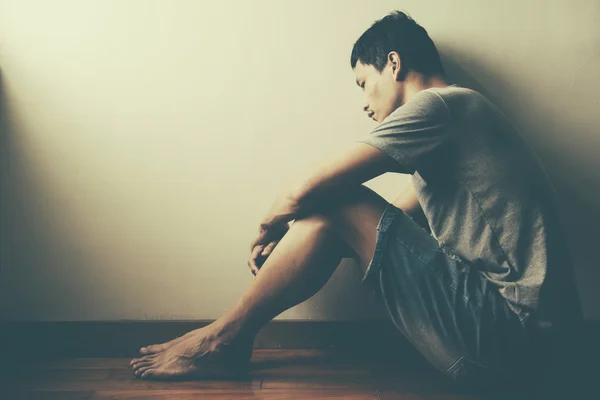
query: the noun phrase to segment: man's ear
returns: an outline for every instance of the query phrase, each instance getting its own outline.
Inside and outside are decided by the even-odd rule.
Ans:
[[[396,81],[403,81],[406,74],[402,67],[402,64],[400,56],[397,52],[393,51],[388,54],[388,61],[392,67],[392,73]]]

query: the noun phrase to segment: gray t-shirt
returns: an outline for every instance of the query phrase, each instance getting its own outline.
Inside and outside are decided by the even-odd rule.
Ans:
[[[559,213],[554,189],[537,157],[501,111],[481,94],[473,90],[453,85],[445,88],[432,88],[420,91],[409,101],[391,113],[367,137],[358,140],[380,149],[397,161],[397,172],[411,174],[418,198],[432,232],[438,243],[469,263],[498,288],[500,293],[522,320],[544,328],[577,316],[580,311],[573,273],[570,250]]]

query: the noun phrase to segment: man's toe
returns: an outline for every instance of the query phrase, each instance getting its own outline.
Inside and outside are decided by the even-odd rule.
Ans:
[[[141,362],[145,362],[154,360],[155,359],[157,355],[155,354],[150,354],[145,356],[144,356],[139,359]]]
[[[153,374],[156,370],[157,369],[149,368],[147,369],[145,369],[140,375],[141,378],[148,378],[153,376]]]
[[[155,354],[161,352],[170,346],[166,346],[163,344],[154,344],[156,345],[151,345],[144,347],[140,348],[140,353],[144,355],[148,355]]]
[[[135,371],[135,375],[139,376],[141,375],[148,370],[154,367],[152,366],[154,365],[144,365],[146,366],[142,366]]]
[[[134,364],[133,368],[135,372],[136,371],[143,367],[151,366],[154,364],[151,362],[140,362],[141,363],[135,364]]]

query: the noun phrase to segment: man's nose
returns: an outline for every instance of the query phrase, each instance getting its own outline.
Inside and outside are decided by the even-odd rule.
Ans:
[[[368,112],[369,106],[370,105],[367,104],[363,105],[363,111]]]

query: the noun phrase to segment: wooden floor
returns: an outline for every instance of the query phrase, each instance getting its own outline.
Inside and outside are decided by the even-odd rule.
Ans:
[[[204,380],[171,382],[142,380],[134,376],[129,366],[130,358],[77,358],[31,361],[7,370],[0,380],[0,399],[6,400],[21,399],[59,399],[63,400],[154,399],[263,399],[267,400],[282,399],[298,400],[311,399],[383,400],[472,399],[529,399],[533,396],[518,390],[475,392],[455,386],[421,360],[404,362],[395,355],[387,356],[352,356],[320,350],[290,350],[256,349],[251,360],[251,368],[247,376],[232,380]],[[545,395],[539,398],[549,398]]]

